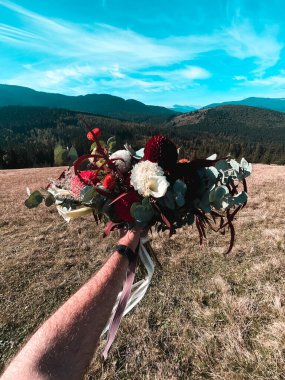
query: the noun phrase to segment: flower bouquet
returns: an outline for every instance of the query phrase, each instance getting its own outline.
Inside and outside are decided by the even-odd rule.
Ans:
[[[47,188],[30,193],[25,205],[29,208],[37,207],[43,200],[48,207],[55,204],[60,215],[67,221],[92,213],[96,222],[105,222],[104,236],[108,235],[112,230],[120,228],[130,229],[136,226],[159,232],[168,230],[170,235],[175,233],[176,229],[186,225],[196,225],[201,245],[206,238],[206,227],[222,232],[228,227],[230,234],[230,240],[227,254],[233,247],[235,232],[233,222],[238,211],[245,206],[247,199],[246,177],[250,175],[253,166],[243,158],[240,163],[229,157],[218,159],[216,153],[206,159],[197,159],[190,161],[184,158],[179,160],[176,145],[166,137],[159,135],[149,139],[144,148],[137,151],[127,144],[120,150],[114,151],[115,139],[111,138],[105,143],[101,139],[101,129],[92,129],[85,123],[89,131],[86,137],[92,142],[91,152],[76,159],[72,166],[67,169],[55,180],[51,181]],[[146,277],[134,284],[128,280],[128,275],[134,277],[135,267],[130,268],[122,291],[119,295],[110,320],[104,331],[110,330],[108,343],[104,353],[106,355],[113,340],[121,318],[137,304],[145,294],[154,271],[153,259],[157,260],[147,238],[142,238],[139,247],[139,257],[147,273]]]

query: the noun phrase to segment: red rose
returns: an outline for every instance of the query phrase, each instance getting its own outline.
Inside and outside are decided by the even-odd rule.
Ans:
[[[139,201],[139,197],[137,193],[135,191],[131,191],[121,198],[114,203],[114,207],[116,216],[120,219],[127,222],[132,222],[133,218],[130,213],[130,209],[133,203]]]
[[[101,130],[99,128],[95,128],[91,131],[87,133],[87,139],[91,141],[95,141],[95,140],[100,138],[101,134]]]
[[[113,190],[114,189],[116,184],[116,180],[115,176],[111,173],[110,173],[106,175],[103,181],[103,185],[105,189],[109,190]]]
[[[80,172],[81,179],[77,174],[71,181],[71,192],[77,197],[79,197],[81,191],[84,186],[93,186],[97,184],[99,182],[97,177],[97,173],[94,173],[96,172],[89,170],[88,170]]]

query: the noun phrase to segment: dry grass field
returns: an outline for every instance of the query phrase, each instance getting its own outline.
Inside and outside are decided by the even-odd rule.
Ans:
[[[254,165],[254,172],[249,181],[250,200],[247,207],[239,213],[236,223],[237,238],[233,251],[227,258],[223,255],[227,242],[227,237],[212,233],[208,233],[208,243],[203,249],[199,248],[197,231],[191,227],[183,229],[169,239],[167,235],[153,237],[153,245],[163,265],[163,270],[156,270],[152,284],[145,298],[123,321],[106,364],[101,357],[104,340],[99,348],[85,379],[157,379],[270,380],[285,379],[285,167],[277,166]],[[26,186],[35,189],[46,184],[46,179],[60,172],[59,168],[36,169],[0,171],[0,197],[1,205],[0,224],[1,246],[1,329],[0,343],[2,368],[39,324],[47,317],[101,266],[114,242],[115,236],[102,240],[102,226],[97,226],[90,216],[68,224],[58,216],[56,209],[42,206],[35,210],[28,210],[23,205],[26,195]]]

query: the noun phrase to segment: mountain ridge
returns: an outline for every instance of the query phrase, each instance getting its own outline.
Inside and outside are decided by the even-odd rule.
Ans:
[[[229,101],[217,103],[212,103],[206,106],[202,107],[202,109],[208,108],[212,108],[224,105],[238,105],[249,106],[253,107],[269,109],[281,112],[285,112],[285,97],[283,98],[271,98],[253,97],[249,97],[238,101]]]
[[[144,121],[150,119],[160,118],[165,119],[176,115],[179,113],[167,108],[158,106],[148,105],[134,99],[124,99],[117,96],[106,94],[90,94],[74,96],[70,95],[65,95],[57,93],[50,93],[39,91],[26,87],[12,85],[0,84],[0,107],[11,106],[38,106],[42,107],[66,109],[78,112],[84,112],[128,120],[139,121]]]

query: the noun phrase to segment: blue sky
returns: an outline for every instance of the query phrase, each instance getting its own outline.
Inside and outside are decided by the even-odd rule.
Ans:
[[[227,100],[236,100],[251,96],[274,97],[285,97],[285,8],[283,0],[203,0],[197,1],[183,0],[97,0],[42,0],[0,1],[0,83],[23,85],[38,90],[74,95],[93,93],[106,93],[139,100],[145,103],[169,106],[174,104],[187,105],[202,105]]]

